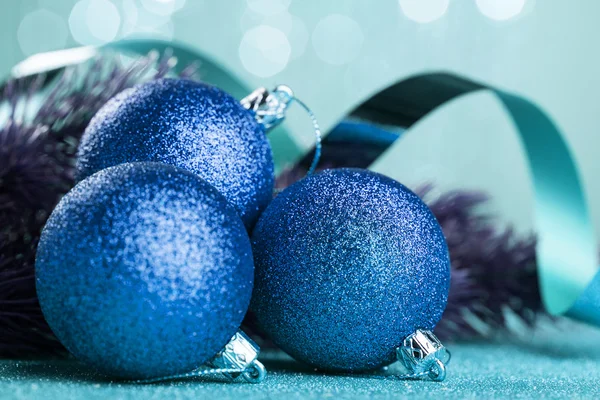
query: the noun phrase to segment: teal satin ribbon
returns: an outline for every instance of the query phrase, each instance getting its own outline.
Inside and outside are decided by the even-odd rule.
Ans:
[[[396,125],[410,126],[444,103],[473,92],[484,90],[491,92],[496,96],[512,120],[524,148],[534,187],[535,223],[538,241],[537,248],[537,259],[542,299],[548,312],[554,315],[565,315],[589,323],[600,325],[600,274],[598,270],[596,241],[580,178],[574,159],[558,128],[541,108],[523,97],[454,75],[445,73],[431,73],[412,77],[396,84],[372,97],[356,109],[352,114]],[[394,168],[384,169],[379,171],[394,177]],[[388,151],[401,155],[400,147],[391,147]]]

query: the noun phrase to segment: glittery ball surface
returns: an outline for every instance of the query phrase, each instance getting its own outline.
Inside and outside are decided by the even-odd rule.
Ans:
[[[286,189],[274,199],[259,219],[252,236],[255,265],[255,284],[251,306],[259,324],[275,343],[295,358],[321,369],[336,371],[361,371],[375,368],[391,363],[395,358],[395,351],[405,337],[419,328],[432,330],[441,317],[446,305],[450,280],[450,264],[448,250],[441,228],[428,208],[415,194],[399,183],[382,175],[360,169],[337,169],[307,177]]]
[[[243,224],[236,212],[216,189],[192,173],[170,166],[154,163],[129,163],[103,170],[82,181],[62,199],[51,215],[41,237],[36,260],[36,282],[39,299],[45,318],[58,338],[72,354],[107,374],[128,379],[150,378],[188,372],[204,363],[220,351],[236,332],[249,305],[253,282],[253,264],[250,241]]]
[[[260,213],[271,200],[274,182],[274,168],[271,149],[262,126],[256,122],[252,113],[241,106],[239,102],[227,93],[213,86],[182,79],[163,79],[145,83],[125,91],[109,101],[93,118],[83,136],[79,149],[77,167],[78,179],[82,179],[102,169],[127,162],[142,161],[160,162],[176,166],[195,173],[217,188],[230,202],[238,212],[248,229],[253,226]]]

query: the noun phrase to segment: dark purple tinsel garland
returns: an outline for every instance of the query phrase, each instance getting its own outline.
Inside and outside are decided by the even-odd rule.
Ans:
[[[502,331],[507,325],[505,309],[511,310],[530,328],[543,308],[540,295],[536,265],[535,248],[536,243],[534,237],[520,238],[510,229],[501,230],[495,226],[494,220],[488,215],[478,213],[477,208],[489,199],[482,192],[461,190],[446,193],[434,200],[428,202],[428,195],[432,186],[426,186],[417,190],[417,194],[426,201],[441,225],[449,247],[451,262],[451,284],[447,308],[440,322],[436,328],[436,333],[443,338],[459,338],[490,337]]]
[[[41,230],[47,218],[59,200],[74,184],[74,168],[77,144],[90,119],[106,101],[124,89],[143,81],[161,78],[172,72],[174,58],[170,52],[164,54],[152,53],[123,68],[113,57],[98,58],[85,65],[66,69],[50,89],[38,111],[30,118],[25,118],[23,110],[31,104],[30,97],[39,91],[46,82],[44,76],[23,80],[8,80],[0,97],[0,104],[7,104],[11,112],[8,121],[0,130],[0,357],[4,358],[62,354],[66,351],[53,336],[43,317],[36,297],[34,274],[35,252]],[[195,74],[196,66],[192,65],[182,71],[179,76],[189,78]]]

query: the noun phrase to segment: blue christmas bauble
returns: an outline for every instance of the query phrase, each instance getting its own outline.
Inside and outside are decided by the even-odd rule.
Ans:
[[[419,329],[432,329],[440,319],[447,303],[450,278],[450,264],[448,250],[441,228],[427,206],[405,186],[385,176],[360,169],[337,169],[308,177],[289,187],[275,198],[260,217],[252,236],[255,265],[255,285],[251,306],[259,325],[276,344],[295,358],[321,369],[337,371],[362,371],[386,365],[394,361],[396,348],[400,346],[404,338]]]
[[[196,175],[174,167],[155,163],[131,163],[112,167],[97,173],[79,183],[60,202],[51,215],[41,235],[36,262],[36,285],[42,311],[50,327],[64,346],[77,358],[108,374],[129,379],[142,379],[188,372],[206,362],[222,349],[238,329],[249,305],[253,282],[253,263],[249,238],[242,222],[235,211],[218,191]]]
[[[248,229],[253,226],[260,213],[271,200],[274,182],[274,168],[271,150],[263,126],[256,122],[253,114],[240,105],[238,101],[224,91],[209,85],[181,79],[162,79],[145,83],[123,92],[106,103],[91,121],[82,138],[79,149],[77,165],[78,179],[82,179],[102,169],[127,162],[142,161],[160,162],[176,166],[197,174],[218,189],[230,202],[238,212]]]

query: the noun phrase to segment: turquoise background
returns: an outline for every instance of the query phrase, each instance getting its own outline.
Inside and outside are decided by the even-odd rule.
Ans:
[[[114,0],[114,9],[105,7],[108,0],[82,0],[85,6],[94,5],[89,21],[69,17],[77,1],[67,0],[5,0],[0,15],[3,55],[0,59],[0,74],[7,74],[13,66],[34,51],[43,51],[85,44],[100,44],[102,40],[81,33],[81,25],[92,27],[101,38],[147,36],[178,40],[196,48],[232,72],[250,87],[287,83],[313,108],[325,129],[330,128],[354,106],[371,94],[408,75],[429,70],[448,70],[527,97],[546,110],[565,134],[580,167],[596,231],[600,225],[600,181],[595,179],[598,166],[596,152],[600,139],[595,131],[600,121],[599,107],[596,98],[600,88],[600,58],[597,54],[597,17],[600,13],[600,2],[593,0],[502,0],[450,1],[446,0],[316,1],[255,0],[243,1],[173,0],[174,9],[165,8],[168,0]],[[395,145],[405,150],[393,160],[403,183],[413,186],[424,181],[434,181],[440,188],[469,187],[487,190],[494,198],[493,209],[506,221],[524,232],[532,228],[532,189],[518,141],[507,118],[490,94],[480,94],[447,105],[413,128],[414,132]],[[313,139],[309,123],[300,110],[294,110],[287,123],[300,147],[309,148]],[[498,20],[503,17],[520,10],[513,18]],[[115,27],[114,10],[120,18]],[[435,20],[421,24],[416,20]]]
[[[174,0],[5,0],[0,15],[1,49],[0,74],[7,75],[15,64],[34,53],[84,45],[98,45],[121,38],[150,37],[178,41],[199,51],[251,87],[288,83],[299,97],[313,108],[325,130],[331,128],[353,108],[374,93],[410,75],[430,71],[449,71],[525,97],[543,108],[563,132],[579,166],[596,232],[600,226],[600,183],[595,179],[598,166],[596,151],[600,139],[595,131],[600,118],[596,97],[600,87],[600,57],[596,55],[600,2],[593,0],[481,0],[299,1],[258,0],[240,1]],[[548,325],[548,331],[529,332],[514,344],[450,345],[455,355],[448,380],[445,384],[411,383],[365,379],[360,380],[298,373],[298,365],[271,360],[273,375],[263,386],[184,383],[157,387],[121,386],[101,381],[77,364],[0,362],[0,396],[31,398],[54,394],[63,398],[110,395],[131,398],[171,396],[187,397],[222,396],[350,397],[363,394],[468,397],[598,397],[599,331],[568,322]],[[436,183],[439,191],[459,187],[485,189],[494,199],[490,207],[507,223],[515,225],[521,233],[530,231],[533,221],[533,190],[515,128],[492,94],[480,93],[446,104],[413,127],[373,168],[377,170],[394,169],[402,182],[412,187],[427,180]],[[310,124],[303,112],[296,108],[285,123],[298,147],[306,150],[314,143]]]

